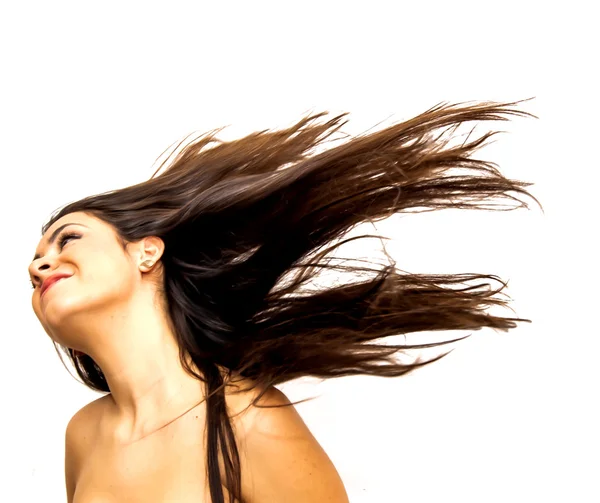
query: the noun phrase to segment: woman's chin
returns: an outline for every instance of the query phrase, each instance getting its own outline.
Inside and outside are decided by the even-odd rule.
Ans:
[[[48,326],[54,329],[61,328],[77,317],[77,314],[86,314],[86,306],[76,299],[57,295],[55,296],[48,295],[48,297],[42,300],[41,309]]]

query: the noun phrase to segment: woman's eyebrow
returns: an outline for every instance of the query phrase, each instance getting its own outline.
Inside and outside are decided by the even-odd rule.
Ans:
[[[68,226],[73,225],[77,225],[89,228],[89,227],[83,224],[73,222],[71,223],[66,223],[58,227],[51,235],[48,241],[50,245],[53,244],[56,238],[61,231]],[[42,256],[36,253],[34,256],[32,261],[34,261]]]

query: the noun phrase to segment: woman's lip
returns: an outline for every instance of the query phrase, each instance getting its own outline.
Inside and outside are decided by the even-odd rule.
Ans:
[[[59,278],[58,279],[53,281],[45,288],[40,297],[41,298],[45,295],[48,290],[57,283],[62,280],[65,279],[69,278],[71,276],[67,276]]]

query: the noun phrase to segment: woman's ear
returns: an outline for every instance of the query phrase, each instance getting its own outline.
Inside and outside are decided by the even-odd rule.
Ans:
[[[148,271],[159,261],[163,254],[164,250],[164,243],[161,238],[154,236],[150,236],[140,240],[138,243],[139,249],[139,266],[142,267]]]

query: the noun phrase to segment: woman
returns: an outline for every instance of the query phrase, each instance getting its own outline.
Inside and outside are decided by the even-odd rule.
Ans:
[[[378,339],[393,335],[436,330],[477,330],[484,327],[507,331],[526,319],[497,317],[483,312],[487,306],[508,304],[495,296],[507,285],[488,290],[488,283],[457,289],[445,285],[498,277],[485,275],[399,275],[393,264],[382,269],[343,265],[326,256],[350,239],[340,240],[354,226],[419,206],[477,208],[476,201],[500,195],[517,201],[508,191],[529,195],[525,183],[504,178],[491,163],[469,157],[495,133],[453,146],[433,132],[469,121],[498,120],[532,115],[515,109],[517,103],[441,104],[412,119],[318,152],[317,148],[343,125],[343,115],[321,123],[322,114],[307,117],[288,129],[254,134],[225,144],[209,134],[187,144],[163,173],[143,183],[76,201],[61,209],[45,226],[29,271],[34,289],[32,307],[47,333],[68,354],[86,386],[108,394],[78,410],[66,428],[65,472],[68,500],[82,503],[108,501],[146,502],[347,502],[347,496],[337,471],[284,394],[273,386],[303,376],[333,377],[355,375],[399,376],[431,362],[400,363],[393,357],[401,350],[443,345],[460,339],[420,345],[380,345]],[[302,289],[323,268],[363,274],[361,280],[321,290]],[[455,167],[473,173],[459,176],[445,173]]]

